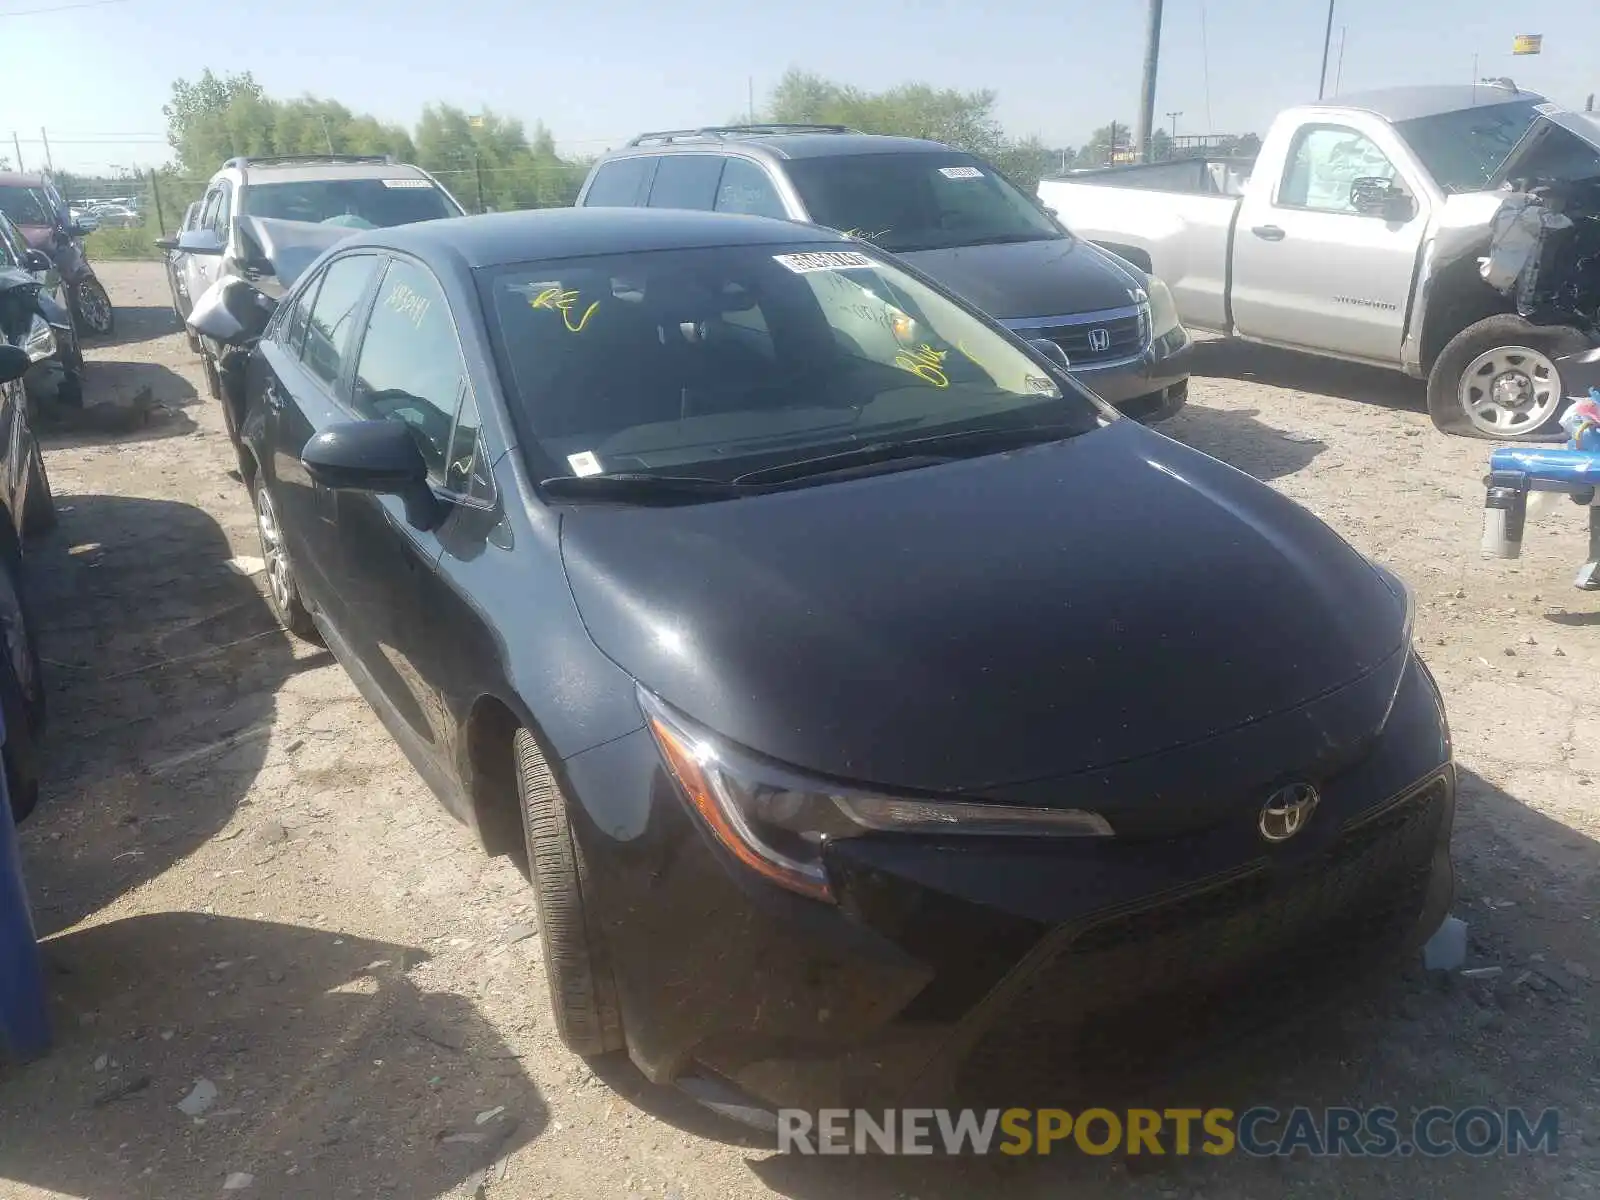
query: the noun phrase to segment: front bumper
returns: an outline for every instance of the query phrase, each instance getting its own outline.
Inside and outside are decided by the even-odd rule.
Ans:
[[[1449,847],[1456,789],[1438,691],[1419,662],[1411,663],[1384,731],[1356,762],[1317,782],[1323,799],[1304,835],[1272,848],[1255,834],[1256,802],[1215,825],[1176,836],[1064,842],[867,837],[836,844],[828,863],[840,904],[826,906],[767,886],[726,858],[690,816],[645,730],[567,760],[568,794],[585,799],[576,826],[591,866],[592,902],[604,930],[632,1058],[655,1082],[708,1073],[773,1106],[929,1104],[976,1089],[998,1066],[1051,1063],[1050,1070],[1089,1067],[1094,1045],[1116,1047],[1115,1070],[1126,1077],[1137,1049],[1156,1072],[1172,1065],[1186,1040],[1214,1044],[1217,1028],[1190,1029],[1192,1017],[1230,1012],[1239,996],[1295,987],[1312,996],[1423,941],[1445,915],[1453,892]],[[1136,1037],[1113,1031],[1137,1013]]]
[[[1126,415],[1147,424],[1164,420],[1176,414],[1187,401],[1193,342],[1187,331],[1180,328],[1172,335],[1156,339],[1138,360],[1100,367],[1090,366],[1073,369],[1073,377]]]

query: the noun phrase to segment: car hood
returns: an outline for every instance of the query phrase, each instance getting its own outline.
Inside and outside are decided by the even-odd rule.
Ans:
[[[1043,241],[936,249],[902,253],[897,255],[998,320],[1049,317],[1127,307],[1142,283],[1101,251],[1076,237]]]
[[[727,501],[667,508],[573,505],[561,516],[562,551],[574,597],[590,635],[603,652],[671,706],[748,748],[809,771],[886,788],[973,792],[1081,772],[1182,746],[1300,706],[1394,661],[1405,636],[1405,603],[1369,563],[1311,514],[1244,474],[1127,420],[1079,437],[1017,452]],[[1381,729],[1392,687],[1361,720]]]

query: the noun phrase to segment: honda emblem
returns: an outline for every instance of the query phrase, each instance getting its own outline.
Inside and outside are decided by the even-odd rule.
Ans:
[[[1090,351],[1097,353],[1103,353],[1109,350],[1111,345],[1111,333],[1104,327],[1093,327],[1088,332],[1088,340]]]

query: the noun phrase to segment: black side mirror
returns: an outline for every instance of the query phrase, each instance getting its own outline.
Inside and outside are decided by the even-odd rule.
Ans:
[[[25,348],[7,343],[0,343],[0,384],[10,383],[22,378],[32,366],[32,359]]]
[[[429,530],[437,526],[443,506],[427,484],[427,467],[410,428],[397,421],[377,420],[335,424],[324,429],[307,441],[300,459],[313,481],[326,488],[399,496],[404,501],[407,521],[418,529]]]
[[[78,223],[73,223],[68,228],[68,235],[73,238],[79,238],[84,237],[93,232],[96,227],[91,227]]]
[[[1029,345],[1055,365],[1065,372],[1071,372],[1070,359],[1066,352],[1059,344],[1047,339],[1029,339]]]
[[[178,250],[178,238],[175,236],[156,238],[154,243],[158,249],[170,252]]]
[[[48,254],[35,249],[29,249],[22,255],[22,264],[25,269],[31,272],[40,272],[54,269],[54,262]]]
[[[1382,177],[1358,177],[1352,181],[1349,194],[1350,204],[1356,213],[1366,216],[1376,216],[1392,221],[1408,220],[1415,212],[1414,202],[1408,194],[1390,180]]]

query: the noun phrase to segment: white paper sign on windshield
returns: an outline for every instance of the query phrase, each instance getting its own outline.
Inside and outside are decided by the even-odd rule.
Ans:
[[[822,251],[815,252],[774,255],[774,260],[796,274],[826,271],[875,268],[878,264],[866,254],[850,251]]]
[[[971,179],[982,178],[982,172],[977,168],[969,166],[957,166],[953,167],[940,168],[940,174],[949,179]]]

